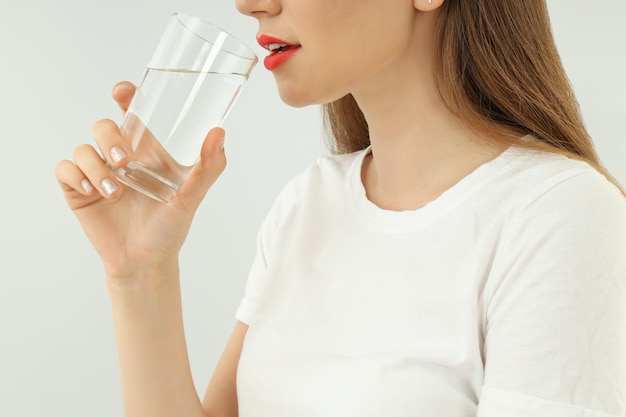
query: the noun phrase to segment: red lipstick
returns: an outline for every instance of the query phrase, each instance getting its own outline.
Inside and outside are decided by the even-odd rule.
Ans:
[[[284,63],[300,49],[301,45],[292,43],[267,35],[262,34],[257,36],[257,42],[266,50],[270,51],[269,55],[264,58],[264,66],[270,71],[275,69]]]

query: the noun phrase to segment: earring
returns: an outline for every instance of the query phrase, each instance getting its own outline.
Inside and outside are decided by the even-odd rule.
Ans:
[[[432,0],[428,0],[429,4],[432,4]]]

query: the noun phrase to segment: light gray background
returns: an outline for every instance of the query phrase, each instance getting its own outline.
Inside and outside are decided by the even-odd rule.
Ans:
[[[231,1],[111,0],[101,2],[78,0],[0,0],[0,151],[1,161],[0,272],[0,417],[40,416],[122,416],[115,350],[108,299],[99,261],[62,199],[52,171],[58,159],[70,158],[75,145],[91,141],[91,124],[99,118],[121,119],[109,91],[116,81],[126,79],[137,82],[171,12],[179,11],[211,19],[246,41],[262,55],[254,40],[256,25],[252,19],[238,15]],[[271,75],[259,64],[226,125],[229,166],[200,209],[182,255],[184,314],[194,378],[201,393],[234,322],[233,315],[242,294],[248,269],[253,258],[257,229],[278,191],[293,176],[324,152],[318,108],[290,109],[279,101]],[[625,82],[626,1],[616,0],[593,2],[578,0],[549,0],[556,38],[590,130],[605,164],[622,183],[626,183]]]

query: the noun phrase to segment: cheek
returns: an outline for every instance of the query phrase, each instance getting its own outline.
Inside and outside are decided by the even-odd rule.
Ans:
[[[357,48],[335,44],[333,48],[324,48],[324,50],[315,50],[311,48],[287,66],[281,71],[276,71],[274,74],[279,94],[282,100],[287,104],[294,107],[299,107],[329,103],[359,89],[369,82],[376,73],[390,61],[393,50],[384,48],[365,51]]]
[[[372,76],[387,66],[400,54],[406,41],[408,26],[407,18],[404,14],[400,20],[397,16],[389,16],[389,20],[362,18],[356,22],[354,17],[339,21],[334,17],[319,21],[314,19],[318,25],[313,27],[309,25],[300,27],[301,39],[303,50],[284,68],[274,73],[279,93],[283,101],[291,106],[298,107],[309,105],[327,103],[338,99],[360,88],[371,80]],[[363,28],[363,21],[370,23],[367,28]]]

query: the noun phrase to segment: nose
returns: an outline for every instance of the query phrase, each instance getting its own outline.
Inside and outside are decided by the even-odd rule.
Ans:
[[[281,13],[282,7],[281,0],[235,0],[236,8],[243,14],[253,17],[258,17],[262,15],[275,15]]]

